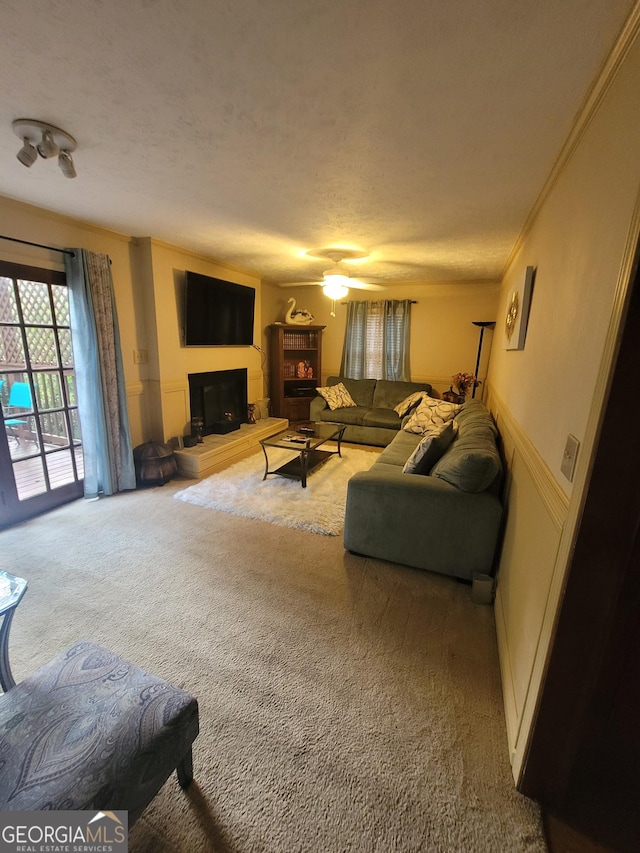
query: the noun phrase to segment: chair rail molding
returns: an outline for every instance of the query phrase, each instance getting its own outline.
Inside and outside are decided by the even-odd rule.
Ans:
[[[127,397],[134,397],[142,395],[144,392],[144,382],[139,380],[138,381],[128,382],[126,384],[126,393]]]
[[[562,530],[566,520],[569,508],[570,500],[554,476],[531,440],[494,389],[488,386],[485,403],[493,415],[500,432],[506,431],[511,437],[515,447],[533,480],[546,507],[558,530]]]

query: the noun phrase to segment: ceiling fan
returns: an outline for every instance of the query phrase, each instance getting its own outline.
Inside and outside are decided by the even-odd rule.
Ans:
[[[367,252],[353,249],[331,248],[322,248],[306,251],[307,255],[313,258],[327,259],[333,261],[333,265],[322,273],[322,280],[315,279],[304,281],[281,283],[280,287],[285,287],[307,286],[315,284],[322,286],[324,294],[333,301],[342,298],[348,294],[349,288],[374,291],[380,291],[386,288],[382,285],[365,282],[351,277],[350,272],[346,267],[341,265],[341,261],[361,259],[367,257]]]

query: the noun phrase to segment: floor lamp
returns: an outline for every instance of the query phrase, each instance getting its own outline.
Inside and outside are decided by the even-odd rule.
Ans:
[[[472,321],[474,325],[480,328],[479,340],[475,370],[474,375],[477,379],[480,367],[484,333],[486,328],[495,328],[495,321]],[[475,398],[477,386],[474,384],[472,395],[472,398]]]

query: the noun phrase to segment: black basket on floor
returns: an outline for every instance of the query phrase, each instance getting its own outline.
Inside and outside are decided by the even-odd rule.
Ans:
[[[138,488],[142,487],[163,485],[172,479],[177,472],[177,462],[172,448],[166,444],[152,441],[137,446],[133,451],[136,476],[136,483]]]

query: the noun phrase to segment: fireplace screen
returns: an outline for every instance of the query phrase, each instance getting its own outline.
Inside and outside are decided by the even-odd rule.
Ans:
[[[190,394],[191,417],[201,417],[203,421],[203,435],[228,432],[231,424],[236,428],[247,420],[247,369],[233,369],[192,374],[188,375]]]

